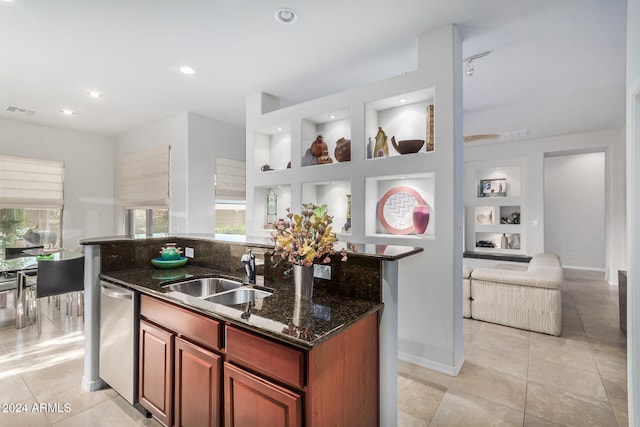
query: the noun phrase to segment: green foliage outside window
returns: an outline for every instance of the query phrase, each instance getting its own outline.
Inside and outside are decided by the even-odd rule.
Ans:
[[[12,244],[17,240],[22,237],[25,228],[25,216],[24,209],[0,209],[0,237],[5,244]]]

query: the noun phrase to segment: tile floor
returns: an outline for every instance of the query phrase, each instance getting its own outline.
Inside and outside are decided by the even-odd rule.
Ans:
[[[555,337],[468,319],[464,319],[465,362],[458,376],[452,377],[402,362],[399,367],[399,427],[431,426],[595,426],[602,427],[627,426],[626,337],[619,329],[617,287],[610,287],[599,273],[565,269],[565,282],[562,290],[563,324],[561,337]]]
[[[399,426],[559,426],[626,426],[626,338],[618,329],[617,288],[611,288],[595,273],[567,270],[563,293],[563,333],[559,338],[471,320],[464,319],[465,363],[457,378],[401,362],[399,378]],[[68,318],[44,303],[45,313],[40,337],[34,325],[18,331],[14,326],[14,311],[10,308],[0,310],[0,426],[159,426],[155,420],[145,418],[111,389],[87,393],[80,386],[83,367],[83,333],[81,317]]]

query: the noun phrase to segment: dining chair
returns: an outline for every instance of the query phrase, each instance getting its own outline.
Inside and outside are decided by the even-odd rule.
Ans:
[[[72,315],[72,292],[84,291],[84,256],[80,256],[72,259],[50,260],[38,260],[37,276],[35,287],[37,304],[36,315],[39,334],[41,331],[41,311],[40,300],[44,297],[67,294],[67,315]],[[83,298],[82,292],[77,298]]]
[[[15,308],[16,299],[17,281],[15,275],[11,276],[2,274],[0,277],[0,309],[7,307],[7,295],[12,293],[13,297],[13,305]]]
[[[33,255],[24,254],[24,250],[31,249],[42,249],[44,248],[43,244],[38,246],[20,247],[5,247],[5,260],[13,259],[21,257],[28,257]]]

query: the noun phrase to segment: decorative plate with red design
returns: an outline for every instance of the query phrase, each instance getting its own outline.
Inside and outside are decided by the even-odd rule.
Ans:
[[[425,201],[415,189],[405,186],[399,186],[391,189],[385,193],[378,203],[377,210],[377,215],[378,219],[385,230],[392,234],[408,234],[414,231],[413,218],[412,220],[413,208],[418,205],[424,205]]]

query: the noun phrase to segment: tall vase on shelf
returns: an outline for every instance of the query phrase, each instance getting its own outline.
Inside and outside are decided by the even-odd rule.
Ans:
[[[313,266],[306,266],[294,264],[293,269],[294,293],[296,298],[300,298],[304,300],[311,300],[312,298],[314,281],[314,270]]]
[[[351,194],[347,194],[346,196],[347,200],[346,221],[343,227],[343,232],[346,233],[350,233],[351,231]]]
[[[276,221],[277,217],[277,195],[272,188],[270,189],[267,198],[267,224],[272,224]]]

